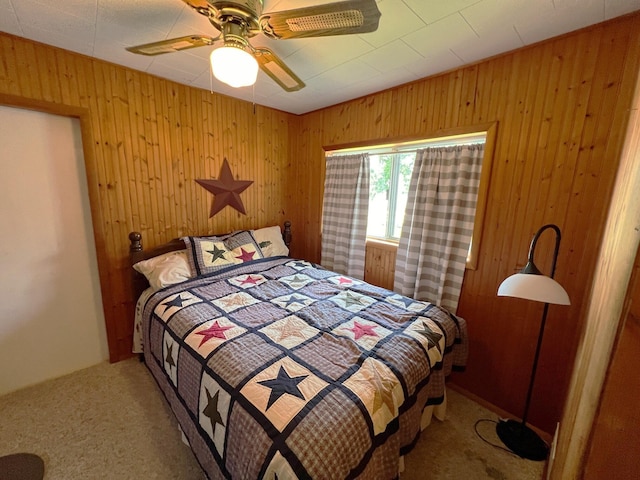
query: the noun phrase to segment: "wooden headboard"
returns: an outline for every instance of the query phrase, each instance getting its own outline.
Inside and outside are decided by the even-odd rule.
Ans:
[[[162,254],[185,249],[186,247],[183,241],[179,238],[174,239],[166,243],[147,250],[143,250],[142,234],[138,232],[131,232],[129,235],[130,246],[129,250],[130,262],[131,267],[136,263]],[[144,275],[131,268],[132,276],[132,285],[133,301],[136,301],[144,290],[149,287],[149,283]],[[282,236],[285,244],[288,248],[292,242],[291,221],[285,221]]]

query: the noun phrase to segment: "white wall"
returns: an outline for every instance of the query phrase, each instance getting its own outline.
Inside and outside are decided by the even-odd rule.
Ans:
[[[107,345],[81,140],[80,124],[77,119],[14,108],[0,106],[0,394],[5,393],[99,363],[109,357]]]

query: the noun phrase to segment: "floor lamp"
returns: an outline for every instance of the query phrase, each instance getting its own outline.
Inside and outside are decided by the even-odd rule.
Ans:
[[[561,235],[559,227],[552,224],[547,224],[539,229],[533,238],[530,246],[527,263],[521,272],[511,276],[504,280],[499,287],[497,295],[527,299],[544,303],[541,323],[526,400],[524,412],[521,422],[512,419],[499,421],[496,427],[497,434],[505,446],[518,455],[523,458],[540,461],[546,459],[548,454],[548,446],[535,432],[526,425],[530,403],[548,310],[549,304],[569,305],[570,301],[567,293],[563,287],[553,279],[557,260]],[[546,229],[554,229],[556,236],[555,246],[550,276],[543,275],[534,263],[535,247],[540,236]]]

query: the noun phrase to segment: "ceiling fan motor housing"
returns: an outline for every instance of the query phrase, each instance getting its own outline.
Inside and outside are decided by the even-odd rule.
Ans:
[[[225,25],[234,24],[243,27],[244,34],[243,38],[250,38],[260,33],[259,18],[262,12],[263,4],[262,0],[223,1],[207,0],[209,6],[208,13],[200,12],[208,16],[210,21],[215,28],[222,32],[226,42],[226,34],[233,35],[238,35],[237,29],[231,28],[235,32],[225,32]]]
[[[249,48],[250,51],[246,26],[243,22],[239,22],[236,20],[230,19],[222,23],[221,30],[225,47],[235,47],[244,50]]]

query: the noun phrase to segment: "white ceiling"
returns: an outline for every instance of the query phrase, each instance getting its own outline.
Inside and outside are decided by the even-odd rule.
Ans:
[[[378,30],[369,34],[302,39],[272,40],[261,34],[251,40],[252,45],[270,47],[307,85],[299,92],[287,93],[260,71],[256,86],[234,89],[211,78],[208,60],[212,47],[203,47],[152,57],[137,55],[125,51],[124,47],[192,34],[218,35],[208,20],[180,0],[0,0],[0,30],[9,33],[122,65],[191,86],[213,91],[296,114],[304,113],[445,71],[640,9],[640,0],[376,0],[382,14]],[[333,2],[337,0],[264,0],[264,13]]]

